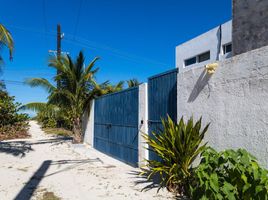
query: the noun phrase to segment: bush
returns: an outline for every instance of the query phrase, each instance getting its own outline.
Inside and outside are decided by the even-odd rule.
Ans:
[[[62,109],[56,110],[55,109],[48,106],[47,107],[45,110],[40,110],[35,118],[42,126],[44,128],[64,128],[70,130],[72,129],[72,124],[70,118],[69,116],[68,118],[68,113],[61,110]]]
[[[153,133],[153,137],[144,136],[146,140],[150,147],[149,149],[157,154],[161,161],[151,160],[147,160],[147,166],[150,171],[147,178],[150,179],[155,176],[160,176],[161,180],[160,188],[165,187],[170,191],[174,192],[180,195],[189,195],[190,189],[190,184],[192,180],[193,176],[193,171],[192,164],[195,159],[205,148],[205,144],[201,145],[201,143],[207,130],[209,126],[208,124],[202,131],[201,128],[201,118],[194,124],[192,116],[189,121],[188,119],[187,125],[181,117],[179,124],[173,122],[169,116],[167,120],[162,120],[163,129],[155,133]],[[144,170],[143,174],[147,173],[147,170]]]
[[[25,114],[19,114],[18,111],[20,104],[16,102],[14,102],[14,97],[9,96],[8,93],[1,88],[0,93],[0,140],[4,139],[8,139],[20,137],[25,137],[27,136],[28,122],[29,117]]]
[[[21,104],[14,102],[14,97],[9,96],[7,92],[3,91],[0,90],[0,126],[11,125],[16,124],[14,123],[24,122],[29,119],[28,115],[24,114],[20,114],[19,115],[18,110]]]
[[[249,154],[246,150],[240,149],[236,151],[232,150],[228,150],[220,152],[219,153],[212,149],[213,148],[209,148],[201,154],[202,159],[200,165],[196,168],[195,173],[195,177],[196,181],[192,183],[192,195],[193,199],[228,199],[233,200],[237,199],[246,200],[264,200],[268,199],[268,171],[260,167],[257,162],[256,158]]]

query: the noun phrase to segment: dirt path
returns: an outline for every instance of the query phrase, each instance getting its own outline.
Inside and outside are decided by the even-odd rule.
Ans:
[[[29,131],[32,136],[31,139],[13,140],[2,142],[0,144],[0,178],[0,200],[10,200],[14,199],[19,200],[39,199],[44,191],[48,191],[53,192],[62,199],[71,200],[112,199],[166,199],[172,197],[165,191],[161,191],[157,194],[155,188],[148,191],[140,191],[149,183],[135,184],[144,180],[137,177],[135,174],[138,170],[111,158],[91,148],[86,148],[80,145],[74,147],[67,139],[50,136],[45,135],[36,122],[30,121],[31,126]]]

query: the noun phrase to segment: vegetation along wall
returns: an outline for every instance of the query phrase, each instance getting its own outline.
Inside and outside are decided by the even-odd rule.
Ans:
[[[263,166],[268,167],[268,48],[267,46],[234,57],[220,62],[218,67],[213,75],[207,74],[203,66],[179,74],[177,87],[178,91],[178,118],[182,115],[189,117],[193,115],[196,120],[202,115],[204,123],[212,122],[206,138],[210,145],[218,150],[230,148],[244,148],[256,156]]]

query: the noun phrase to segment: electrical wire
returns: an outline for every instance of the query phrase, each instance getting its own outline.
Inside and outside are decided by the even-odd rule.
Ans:
[[[79,7],[77,15],[75,27],[73,37],[74,40],[77,32],[77,31],[79,23],[81,10],[82,5],[83,1],[84,0],[80,0]]]
[[[150,59],[141,57],[133,54],[128,53],[118,49],[105,45],[101,44],[85,39],[86,38],[77,37],[71,34],[65,34],[65,36],[64,41],[65,41],[74,45],[95,50],[100,50],[105,51],[111,54],[112,55],[128,60],[137,63],[144,63],[144,62],[153,64],[155,65],[168,67],[169,65],[165,63]],[[46,32],[35,29],[22,27],[16,26],[7,26],[9,27],[23,31],[36,33],[40,34],[44,34],[48,36],[56,36],[56,32],[47,30]]]

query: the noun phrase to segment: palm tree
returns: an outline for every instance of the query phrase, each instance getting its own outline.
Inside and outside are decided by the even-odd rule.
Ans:
[[[128,87],[129,88],[138,86],[140,84],[138,80],[136,79],[131,79],[127,81]]]
[[[10,33],[4,26],[5,25],[0,24],[0,49],[1,49],[5,46],[9,49],[10,59],[12,59],[12,57],[14,46],[14,42],[12,37]],[[3,62],[3,59],[0,55],[0,62]]]
[[[123,90],[124,82],[125,81],[121,81],[116,84],[113,84],[115,85],[109,83],[109,81],[107,81],[105,82],[100,85],[96,85],[96,89],[101,93],[97,96],[99,96],[111,93],[118,92],[122,90]]]
[[[59,59],[54,58],[49,61],[49,66],[55,68],[59,73],[54,77],[54,81],[59,83],[60,87],[56,87],[47,80],[42,78],[33,78],[26,81],[26,83],[33,87],[40,86],[46,89],[49,93],[48,100],[48,105],[54,105],[62,109],[68,110],[73,126],[74,140],[76,142],[82,142],[82,129],[81,124],[82,120],[82,116],[85,110],[88,110],[91,101],[98,96],[112,92],[118,91],[122,89],[122,81],[114,86],[106,82],[102,84],[97,84],[95,80],[95,75],[99,69],[93,69],[95,62],[100,58],[96,57],[86,68],[84,65],[85,58],[82,52],[80,52],[75,62],[71,58],[70,56],[64,56]],[[38,108],[39,104],[33,104],[33,103],[28,106],[26,104],[24,108],[31,108],[29,109]]]

